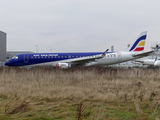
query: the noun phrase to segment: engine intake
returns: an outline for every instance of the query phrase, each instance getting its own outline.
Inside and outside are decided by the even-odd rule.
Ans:
[[[57,63],[56,66],[56,68],[67,68],[72,67],[67,63]]]

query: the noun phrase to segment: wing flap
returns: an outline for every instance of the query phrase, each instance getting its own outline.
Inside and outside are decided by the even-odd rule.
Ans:
[[[79,59],[74,60],[74,59],[71,61],[67,63],[70,63],[72,65],[78,65],[85,64],[89,62],[94,61],[97,59],[103,58],[99,56],[100,57],[87,57],[89,58],[86,57]]]

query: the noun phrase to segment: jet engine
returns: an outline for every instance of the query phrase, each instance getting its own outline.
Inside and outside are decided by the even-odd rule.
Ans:
[[[155,61],[154,65],[156,66],[160,66],[160,61],[158,60],[156,61]]]
[[[67,68],[72,67],[67,63],[56,63],[56,68]]]

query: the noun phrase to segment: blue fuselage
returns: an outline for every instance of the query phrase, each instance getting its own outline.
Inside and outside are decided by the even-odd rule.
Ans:
[[[20,54],[15,56],[11,59],[6,62],[5,65],[10,66],[24,66],[31,65],[40,64],[47,63],[63,61],[68,61],[68,62],[74,59],[74,60],[77,59],[87,57],[93,57],[99,55],[100,55],[104,52],[83,52],[79,53],[34,53],[24,54]]]

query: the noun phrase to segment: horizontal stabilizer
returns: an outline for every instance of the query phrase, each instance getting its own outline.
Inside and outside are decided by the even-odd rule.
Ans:
[[[131,56],[136,57],[143,57],[148,56],[155,51],[149,51],[147,52],[146,52],[138,54],[134,54]]]

